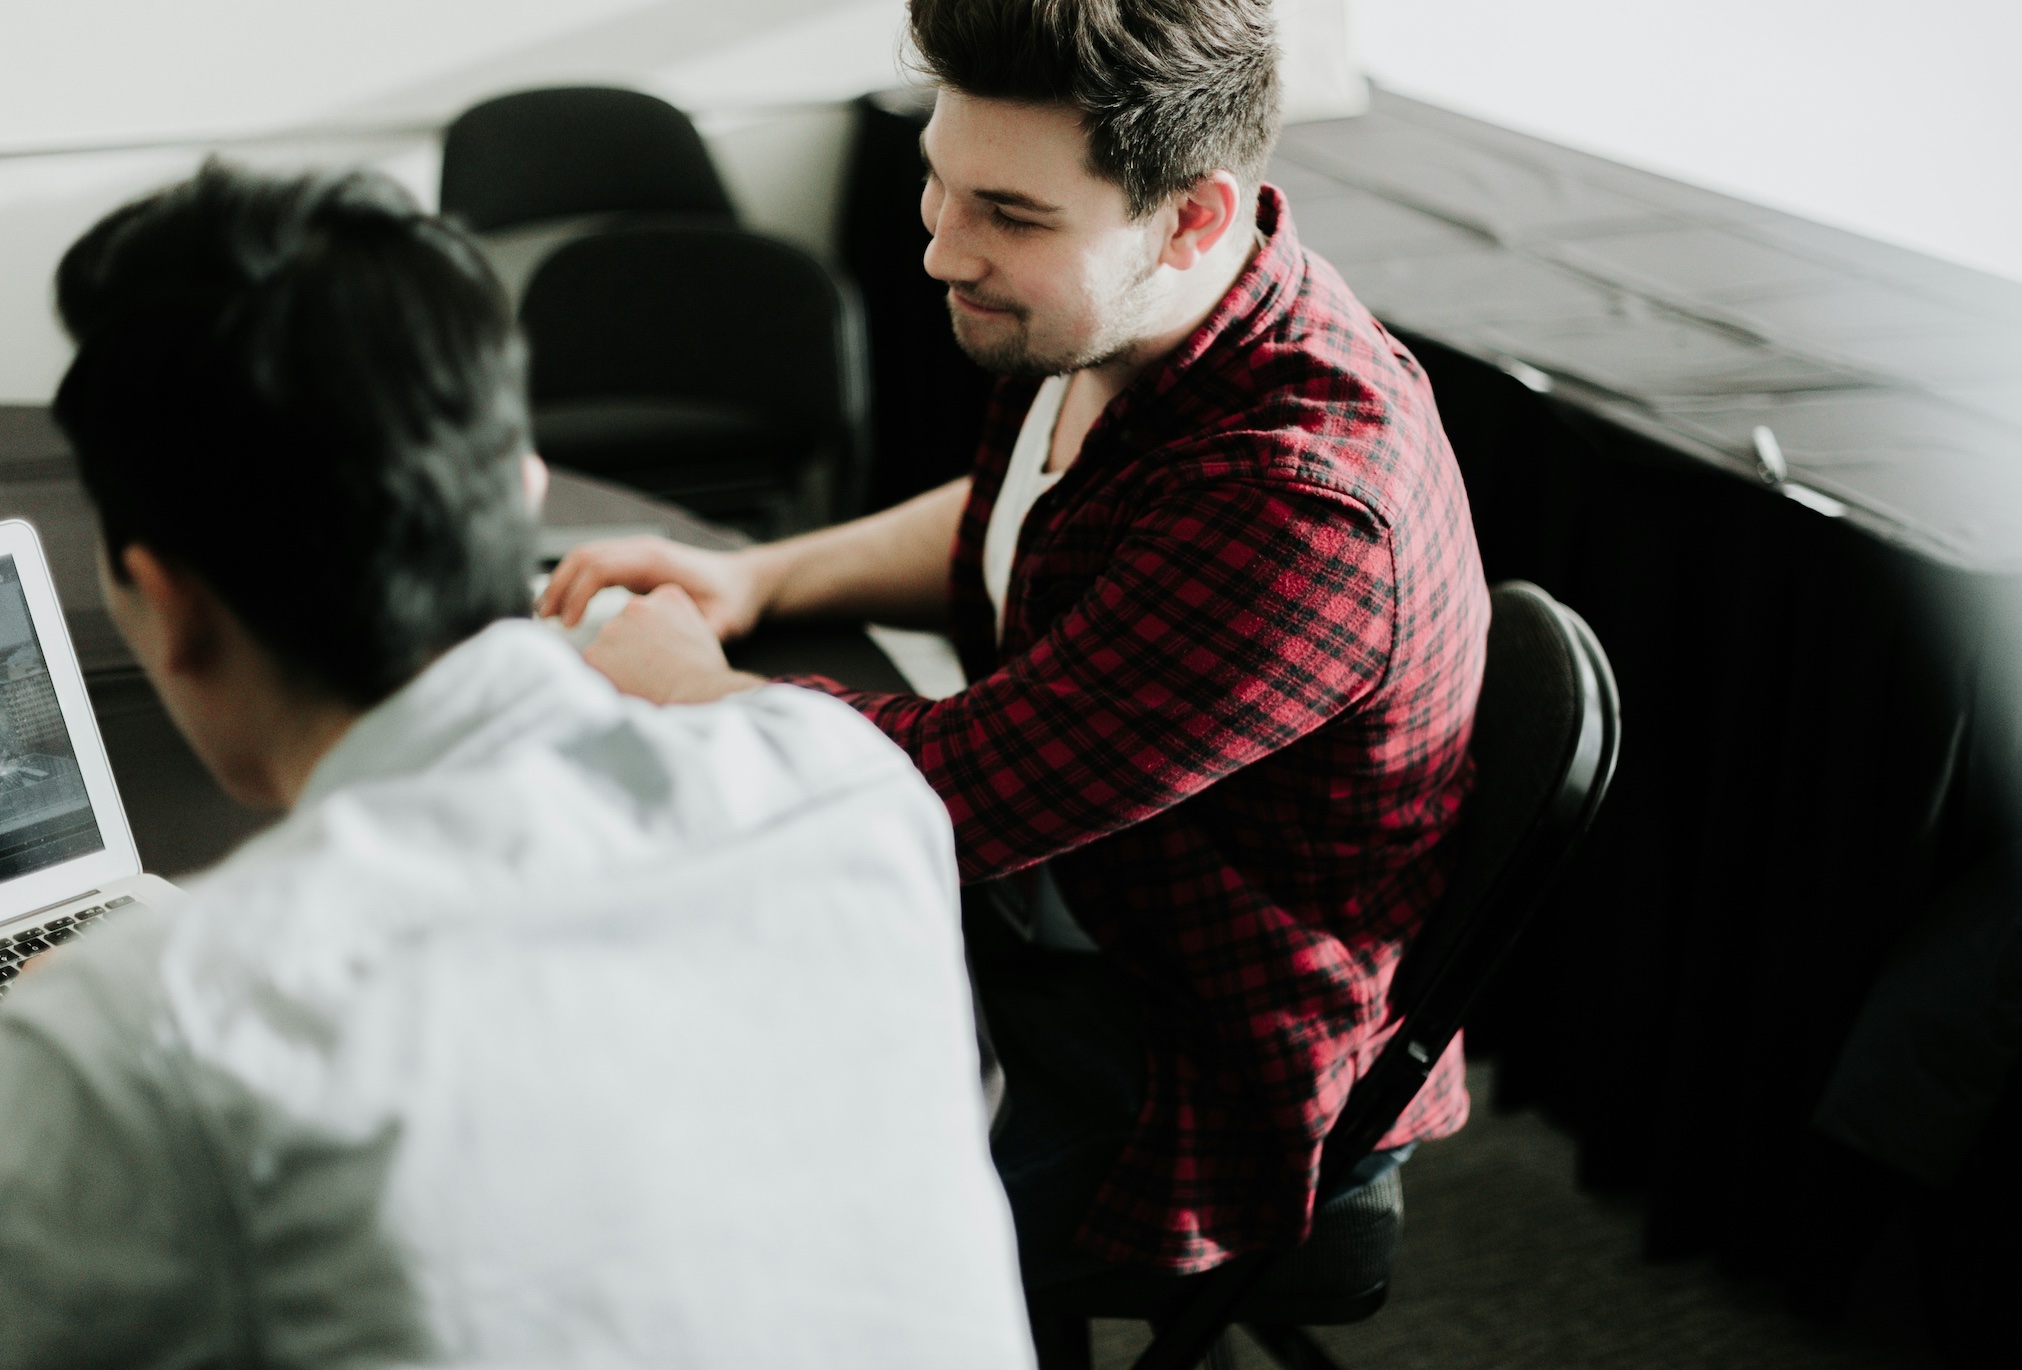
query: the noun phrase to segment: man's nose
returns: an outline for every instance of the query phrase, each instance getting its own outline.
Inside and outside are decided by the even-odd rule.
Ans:
[[[987,274],[987,263],[964,246],[959,214],[944,201],[939,213],[926,223],[931,236],[923,260],[924,269],[934,279],[951,284],[973,283]]]

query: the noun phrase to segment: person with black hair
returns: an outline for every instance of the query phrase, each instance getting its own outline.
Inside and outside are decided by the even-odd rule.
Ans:
[[[1297,235],[1285,196],[1264,178],[1280,120],[1272,0],[909,0],[910,36],[937,98],[923,141],[927,273],[945,284],[956,341],[999,380],[970,477],[853,523],[727,554],[636,538],[579,549],[558,568],[542,608],[573,624],[605,585],[641,592],[592,642],[588,659],[643,698],[705,699],[748,686],[716,644],[770,617],[838,615],[950,629],[970,684],[949,698],[867,693],[809,679],[859,708],[910,753],[949,807],[972,903],[970,949],[1006,1095],[993,1150],[1012,1200],[1028,1288],[1070,1283],[1127,1267],[1176,1277],[1303,1240],[1310,1229],[1320,1148],[1353,1085],[1397,1028],[1388,998],[1395,968],[1444,888],[1447,843],[1473,778],[1468,745],[1485,655],[1489,601],[1463,484],[1424,371]],[[1457,1042],[1381,1146],[1390,1164],[1464,1124],[1468,1103]]]
[[[103,591],[115,622],[197,754],[233,795],[286,817],[191,886],[179,911],[110,915],[101,931],[38,959],[0,1011],[0,1367],[286,1365],[1023,1367],[1031,1360],[1005,1198],[990,1168],[946,814],[902,752],[845,705],[805,689],[759,688],[710,705],[667,709],[623,697],[529,612],[533,521],[545,474],[529,449],[521,347],[501,289],[468,240],[376,174],[265,178],[215,166],[109,215],[63,258],[56,302],[78,348],[55,403],[101,523]]]

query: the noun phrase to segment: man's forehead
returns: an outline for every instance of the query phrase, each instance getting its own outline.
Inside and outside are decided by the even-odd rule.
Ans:
[[[1122,192],[1089,170],[1087,137],[1077,111],[1065,104],[1039,104],[978,97],[944,89],[937,99],[935,113],[922,137],[922,148],[930,166],[946,186],[990,200],[1040,210],[1072,208]]]

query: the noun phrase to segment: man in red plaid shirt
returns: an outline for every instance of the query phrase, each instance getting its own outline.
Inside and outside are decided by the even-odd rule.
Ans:
[[[829,615],[948,626],[973,682],[951,698],[864,694],[818,678],[797,682],[844,697],[908,751],[947,803],[971,893],[970,955],[1009,1093],[993,1146],[1017,1222],[1028,1282],[1041,1285],[1121,1262],[1194,1273],[1248,1249],[1295,1244],[1309,1228],[1320,1142],[1390,1032],[1387,991],[1398,960],[1443,886],[1442,851],[1472,777],[1467,746],[1485,650],[1487,598],[1463,487],[1422,370],[1297,238],[1282,193],[1260,180],[1279,125],[1270,0],[911,0],[911,35],[941,93],[925,138],[928,272],[947,283],[956,336],[976,360],[1002,374],[972,477],[853,523],[729,555],[637,538],[578,550],[559,569],[543,609],[576,623],[595,590],[617,583],[641,593],[588,653],[622,689],[666,701],[705,699],[756,683],[727,666],[718,643],[769,617]],[[1459,1128],[1468,1110],[1457,1042],[1382,1147],[1391,1153]]]

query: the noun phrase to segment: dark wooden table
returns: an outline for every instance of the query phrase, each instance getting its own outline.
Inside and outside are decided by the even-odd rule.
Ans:
[[[180,737],[116,633],[100,596],[95,568],[96,522],[60,433],[39,406],[0,406],[0,519],[26,518],[40,534],[139,851],[147,870],[172,878],[210,866],[272,819],[235,804],[220,790]],[[590,478],[557,469],[546,506],[540,551],[551,559],[572,545],[600,537],[652,531],[699,547],[732,548],[744,539],[675,507]],[[820,674],[866,689],[903,690],[910,688],[891,662],[856,624],[810,624],[767,628],[731,650],[736,665],[765,675]]]
[[[1600,159],[1380,90],[1367,116],[1288,128],[1270,174],[1288,193],[1304,241],[1339,267],[1360,297],[1385,321],[1519,376],[1569,408],[1719,471],[1757,482],[1756,427],[1775,432],[1793,480],[1829,497],[1851,524],[1930,560],[1975,571],[2022,571],[2022,284]]]

